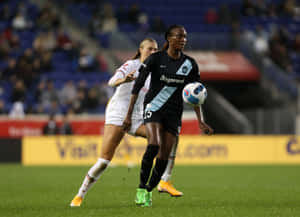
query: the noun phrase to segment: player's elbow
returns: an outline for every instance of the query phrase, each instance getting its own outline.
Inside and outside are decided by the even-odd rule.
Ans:
[[[116,81],[115,79],[111,79],[108,81],[108,85],[111,87],[116,87],[117,86]]]

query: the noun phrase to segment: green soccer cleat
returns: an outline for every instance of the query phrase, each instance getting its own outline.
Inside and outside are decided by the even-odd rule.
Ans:
[[[152,206],[152,192],[150,192],[146,191],[145,197],[145,201],[144,205],[141,206],[145,207],[149,207]]]
[[[137,188],[136,197],[135,201],[136,205],[144,205],[145,203],[145,196],[147,192],[146,189],[138,188]]]

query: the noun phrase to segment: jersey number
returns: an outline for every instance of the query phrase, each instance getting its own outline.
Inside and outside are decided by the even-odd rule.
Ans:
[[[144,119],[151,118],[152,114],[152,111],[147,111],[146,113],[145,111],[144,118]]]

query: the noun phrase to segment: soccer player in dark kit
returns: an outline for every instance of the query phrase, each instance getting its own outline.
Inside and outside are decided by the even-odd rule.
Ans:
[[[200,75],[197,64],[194,59],[186,55],[182,52],[187,41],[187,34],[185,28],[179,25],[171,25],[165,34],[166,43],[164,45],[163,50],[150,55],[144,62],[139,69],[140,73],[136,80],[132,93],[128,110],[126,117],[123,123],[123,127],[125,131],[130,130],[132,114],[137,98],[139,92],[143,86],[149,74],[151,73],[150,87],[144,101],[144,122],[146,126],[147,140],[148,145],[143,156],[140,173],[140,183],[137,189],[136,197],[135,201],[137,205],[141,205],[145,207],[152,206],[152,191],[158,184],[167,165],[169,155],[173,145],[180,131],[183,108],[182,90],[186,84],[200,80]],[[195,106],[194,108],[199,124],[200,129],[208,134],[213,134],[213,129],[203,121],[202,114],[200,106]],[[152,172],[153,161],[156,156],[156,162]]]

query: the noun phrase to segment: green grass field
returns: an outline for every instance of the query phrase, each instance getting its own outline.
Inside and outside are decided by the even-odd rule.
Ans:
[[[179,189],[183,191],[185,195],[181,198],[173,198],[165,194],[160,194],[155,190],[153,194],[153,206],[149,208],[136,207],[134,203],[135,191],[139,176],[137,167],[129,170],[125,167],[119,167],[109,168],[99,181],[87,195],[81,208],[69,208],[69,203],[77,191],[89,167],[24,167],[20,165],[6,164],[0,164],[0,193],[1,197],[0,210],[0,217],[94,217],[98,216],[105,217],[111,216],[142,217],[146,216],[157,217],[235,217],[293,217],[300,216],[300,166],[177,166],[174,171],[173,179]]]

